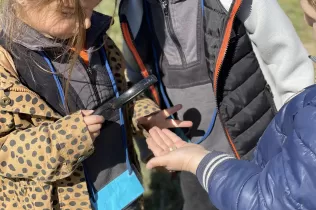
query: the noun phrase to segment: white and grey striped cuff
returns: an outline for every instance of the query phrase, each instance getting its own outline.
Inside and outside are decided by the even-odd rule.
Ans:
[[[214,151],[205,156],[198,167],[197,172],[197,176],[201,184],[206,190],[208,193],[208,186],[209,180],[213,173],[215,169],[215,168],[225,161],[231,159],[235,159],[235,157],[231,156],[231,155],[219,152]]]

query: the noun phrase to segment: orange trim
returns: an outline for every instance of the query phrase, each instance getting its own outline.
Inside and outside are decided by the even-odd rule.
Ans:
[[[89,57],[88,52],[84,49],[80,51],[79,55],[85,63],[86,64],[88,65],[89,63]],[[71,48],[72,51],[75,51],[75,48]]]
[[[243,0],[236,0],[232,9],[231,14],[228,20],[225,31],[221,47],[219,53],[216,63],[215,67],[214,76],[213,87],[215,95],[217,92],[217,82],[220,71],[226,52],[229,42],[235,17],[241,5],[242,1]],[[240,155],[239,155],[235,145],[230,136],[226,128],[225,131],[225,132],[229,142],[235,155],[237,159],[240,159]]]
[[[223,40],[219,53],[216,63],[214,74],[214,83],[213,81],[214,87],[214,91],[216,94],[217,83],[217,79],[219,75],[220,68],[224,59],[226,52],[227,47],[229,42],[233,24],[234,20],[239,8],[240,8],[242,1],[243,0],[236,0],[234,5],[230,16],[228,20]]]
[[[86,64],[89,64],[89,56],[87,51],[85,50],[81,50],[83,51],[80,51],[79,55],[83,60]]]
[[[240,155],[239,155],[237,150],[228,132],[226,128],[225,127],[225,132],[230,144],[235,155],[237,159],[240,159]]]
[[[149,76],[148,70],[146,68],[144,64],[133,43],[128,27],[127,23],[122,23],[122,30],[123,36],[126,42],[134,57],[137,63],[140,68],[142,76],[145,78]],[[158,93],[154,86],[151,86],[150,89],[151,92],[154,98],[154,99],[159,106],[160,103],[159,95]]]

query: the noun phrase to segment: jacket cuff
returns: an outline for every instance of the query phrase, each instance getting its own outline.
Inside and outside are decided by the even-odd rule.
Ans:
[[[94,148],[93,141],[86,125],[83,118],[81,111],[75,113],[60,120],[60,125],[65,128],[69,131],[68,135],[62,136],[60,130],[58,133],[58,146],[60,150],[61,157],[65,159],[67,165],[71,168],[76,167],[87,158],[94,152]]]
[[[216,168],[224,162],[230,159],[235,159],[234,157],[228,154],[220,152],[214,151],[208,154],[203,158],[198,167],[196,173],[198,179],[200,183],[207,192],[208,192],[208,184]]]
[[[147,133],[144,128],[140,125],[139,126],[138,120],[139,118],[148,116],[160,111],[160,109],[158,105],[154,102],[148,98],[142,98],[144,99],[137,100],[134,105],[134,114],[132,119],[133,125],[137,133],[138,132],[144,132],[143,134],[145,137]]]

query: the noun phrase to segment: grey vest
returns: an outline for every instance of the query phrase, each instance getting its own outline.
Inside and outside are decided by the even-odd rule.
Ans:
[[[147,66],[149,72],[157,74],[155,65],[157,66],[166,92],[166,96],[172,104],[182,103],[185,109],[179,112],[179,119],[189,119],[195,121],[196,131],[206,133],[213,109],[218,108],[218,117],[213,132],[205,141],[214,141],[206,147],[227,152],[232,149],[237,157],[241,157],[249,153],[255,146],[263,132],[273,117],[275,111],[273,97],[263,76],[244,26],[232,11],[227,13],[218,0],[205,0],[205,2],[190,0],[181,1],[177,0],[163,0],[159,1],[149,0],[142,7],[143,18],[137,32],[133,31],[133,25],[129,24],[133,35],[133,43],[143,61]],[[128,1],[122,1],[120,12],[121,21],[129,23],[134,21],[127,15]],[[127,44],[125,52],[129,67],[135,71],[139,68],[133,60],[134,56]],[[236,0],[231,7],[237,10],[240,6]],[[186,118],[188,111],[194,118]],[[222,133],[224,137],[219,134],[212,134],[216,132]],[[190,106],[197,111],[189,110]],[[229,44],[225,47],[225,40]],[[228,24],[230,19],[232,24]],[[231,147],[227,150],[226,146]]]

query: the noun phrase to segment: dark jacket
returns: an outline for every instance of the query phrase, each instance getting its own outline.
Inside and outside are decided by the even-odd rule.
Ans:
[[[211,200],[220,210],[296,210],[311,210],[316,209],[316,202],[315,198],[316,186],[316,181],[315,177],[316,171],[316,134],[315,130],[316,120],[316,85],[307,88],[304,92],[298,95],[282,108],[272,121],[264,133],[259,142],[255,152],[254,159],[250,162],[235,160],[235,158],[225,154],[216,152],[212,152],[203,159],[197,171],[197,175],[201,183],[208,192]]]
[[[161,82],[160,93],[162,104],[167,106],[179,103],[183,104],[183,108],[176,116],[181,119],[191,120],[195,123],[188,136],[193,142],[199,141],[202,136],[206,137],[203,146],[225,152],[234,153],[237,158],[249,157],[258,140],[278,109],[283,105],[287,98],[313,83],[313,68],[306,51],[297,36],[290,22],[277,3],[273,0],[263,1],[254,0],[250,1],[235,0],[228,6],[219,0],[207,0],[203,1],[187,0],[183,1],[163,0],[159,1],[149,0],[143,4],[138,1],[122,0],[120,10],[121,23],[129,25],[130,29],[123,32],[126,43],[125,53],[128,63],[131,77],[137,78],[139,60],[143,61],[149,72],[160,76]],[[218,110],[218,115],[213,129],[211,121],[214,110]],[[129,31],[132,41],[127,41]]]

